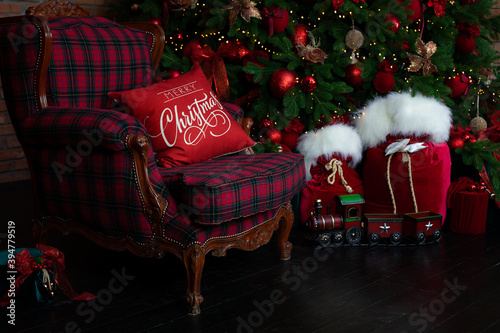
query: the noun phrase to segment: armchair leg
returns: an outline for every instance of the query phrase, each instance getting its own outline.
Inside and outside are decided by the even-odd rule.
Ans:
[[[281,260],[289,260],[291,257],[291,251],[293,247],[292,243],[288,241],[288,238],[293,225],[294,219],[294,215],[290,207],[285,215],[280,219],[279,223],[278,238],[277,243],[278,241],[278,246],[281,252]]]
[[[195,244],[183,252],[183,259],[187,275],[187,294],[186,298],[189,305],[189,313],[192,315],[196,315],[200,313],[200,305],[203,301],[203,297],[201,294],[201,279],[205,258],[205,252],[199,244]]]

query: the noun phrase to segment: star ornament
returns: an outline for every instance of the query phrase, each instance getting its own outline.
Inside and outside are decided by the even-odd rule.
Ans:
[[[247,23],[253,17],[258,19],[262,19],[261,15],[259,11],[256,7],[256,3],[252,1],[248,0],[232,0],[230,4],[223,7],[222,9],[223,11],[227,10],[231,10],[229,17],[229,22],[231,27],[236,20],[239,14]]]
[[[388,229],[390,229],[390,225],[389,227],[385,222],[383,226],[380,226],[382,234],[383,232],[388,233]]]
[[[417,72],[422,69],[423,75],[428,75],[437,72],[437,67],[431,63],[431,57],[437,50],[437,45],[432,41],[425,43],[419,38],[416,42],[417,51],[418,55],[414,55],[407,52],[408,57],[411,62],[410,67],[407,69],[412,72]]]

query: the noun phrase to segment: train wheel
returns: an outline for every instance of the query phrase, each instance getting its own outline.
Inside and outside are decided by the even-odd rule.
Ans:
[[[341,231],[337,231],[333,233],[332,241],[337,244],[338,244],[342,243],[344,238],[342,233]]]
[[[425,233],[421,231],[422,232],[418,232],[416,236],[416,241],[417,239],[418,244],[422,244],[425,243],[426,239],[426,237]]]
[[[378,244],[381,238],[380,234],[376,232],[373,232],[369,234],[368,239],[369,243],[373,245]]]
[[[326,233],[323,233],[319,235],[317,241],[323,246],[327,246],[329,245],[331,241],[331,237],[330,234]]]
[[[437,242],[441,240],[442,234],[440,229],[436,229],[435,231],[434,229],[433,236],[434,240]]]
[[[347,229],[345,237],[346,237],[346,241],[350,244],[357,244],[360,242],[361,238],[361,229],[358,227],[354,226]]]
[[[395,232],[391,234],[390,239],[391,243],[395,245],[397,245],[401,243],[402,239],[402,235],[398,232]]]

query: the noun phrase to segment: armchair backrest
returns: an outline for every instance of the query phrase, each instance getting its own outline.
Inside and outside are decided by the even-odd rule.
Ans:
[[[24,119],[48,106],[73,107],[83,107],[103,109],[109,108],[111,104],[107,92],[132,89],[151,84],[154,80],[154,72],[159,62],[164,45],[164,37],[162,29],[156,25],[147,23],[131,24],[129,28],[101,17],[61,17],[47,18],[39,16],[28,15],[0,19],[0,72],[7,106],[14,126]]]

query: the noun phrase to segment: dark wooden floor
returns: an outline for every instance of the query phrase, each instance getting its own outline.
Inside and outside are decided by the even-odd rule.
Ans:
[[[468,236],[445,232],[442,243],[423,246],[373,247],[366,246],[319,249],[305,239],[299,228],[294,227],[291,238],[295,244],[291,261],[281,262],[273,243],[252,252],[231,250],[225,258],[207,257],[202,282],[203,296],[202,313],[197,316],[188,316],[184,296],[186,282],[183,264],[171,255],[160,260],[137,258],[127,253],[105,251],[77,235],[62,236],[54,232],[49,235],[49,243],[66,254],[66,274],[76,290],[91,292],[102,296],[98,302],[70,301],[59,293],[50,305],[37,306],[17,304],[15,329],[8,325],[3,311],[0,332],[245,332],[500,332],[500,214],[498,208],[490,205],[487,233],[479,236]],[[28,236],[33,212],[30,182],[0,185],[1,225],[11,220],[16,222],[18,247],[33,246]],[[6,248],[5,229],[0,230],[0,249]],[[122,283],[117,283],[116,275],[122,276]]]

